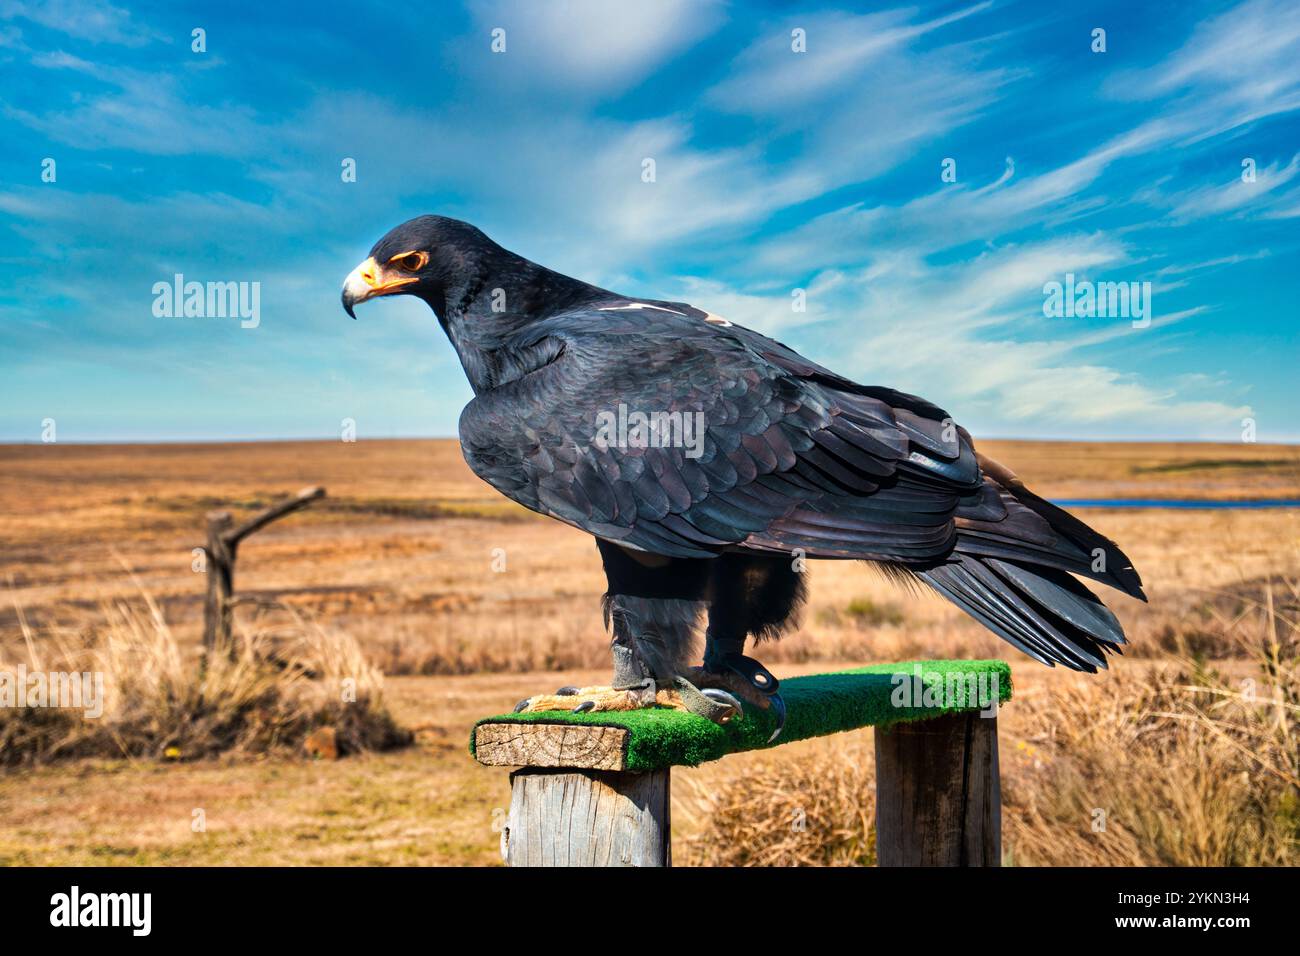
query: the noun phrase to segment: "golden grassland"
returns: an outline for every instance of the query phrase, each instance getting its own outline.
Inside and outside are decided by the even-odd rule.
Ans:
[[[0,772],[0,863],[490,863],[497,860],[495,830],[509,795],[504,773],[476,766],[464,750],[470,724],[531,693],[568,683],[597,683],[609,662],[598,608],[603,579],[590,537],[515,507],[469,473],[454,442],[433,440],[124,446],[0,446],[0,665],[26,659],[20,609],[36,642],[87,642],[106,626],[105,610],[150,595],[179,647],[193,649],[199,633],[203,577],[192,569],[206,510],[223,506],[242,514],[307,484],[325,485],[330,497],[252,537],[241,547],[236,592],[283,601],[286,620],[298,615],[353,642],[386,676],[383,701],[398,722],[416,731],[414,748],[320,762],[286,754],[202,756],[199,747],[172,762],[144,756],[81,759]],[[809,673],[844,664],[916,657],[1005,656],[1015,668],[1016,697],[1002,714],[1007,845],[1011,862],[1296,861],[1282,836],[1288,825],[1284,768],[1264,769],[1240,747],[1272,754],[1276,741],[1202,731],[1181,686],[1231,687],[1255,674],[1265,631],[1292,642],[1300,558],[1296,510],[1180,511],[1089,509],[1084,518],[1122,544],[1144,575],[1151,604],[1113,598],[1134,646],[1110,673],[1094,677],[1047,670],[1022,657],[937,598],[907,594],[858,564],[822,562],[811,566],[811,600],[799,632],[760,652],[779,674]],[[828,863],[870,861],[869,822],[870,737],[865,733],[796,744],[677,773],[681,862]],[[1291,446],[1115,443],[980,442],[1047,497],[1300,497],[1300,450]],[[1227,834],[1211,810],[1267,800],[1269,825]],[[815,826],[790,832],[784,804],[757,800],[756,793],[794,794]],[[1100,806],[1117,820],[1104,835],[1093,833],[1089,814]],[[1127,796],[1121,785],[1157,770],[1161,780]],[[1202,834],[1178,839],[1158,831],[1160,821]],[[240,612],[246,630],[285,626]],[[1280,857],[1239,848],[1281,842]],[[191,829],[194,809],[204,809],[206,832]],[[726,854],[742,844],[754,851],[744,860]],[[505,571],[494,570],[494,549],[504,550]],[[1160,809],[1138,820],[1143,801]],[[1272,625],[1258,617],[1271,600]]]

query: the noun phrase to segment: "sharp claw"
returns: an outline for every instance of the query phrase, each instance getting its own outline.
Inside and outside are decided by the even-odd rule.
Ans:
[[[581,703],[573,709],[572,713],[576,714],[585,713],[594,710],[596,705],[594,701],[587,700]]]
[[[517,703],[513,709],[513,713],[520,713],[528,706],[530,698],[525,698]]]
[[[724,714],[718,720],[718,724],[726,724],[736,717],[743,717],[744,709],[740,700],[725,690],[714,688],[705,688],[700,692],[706,697],[716,702],[732,708],[731,712]]]
[[[770,709],[775,713],[777,724],[767,743],[772,743],[779,737],[783,729],[786,718],[786,707],[782,698],[779,693],[772,693],[768,699],[770,704]]]
[[[561,687],[555,692],[557,696],[573,696],[579,693],[579,688],[569,685]]]

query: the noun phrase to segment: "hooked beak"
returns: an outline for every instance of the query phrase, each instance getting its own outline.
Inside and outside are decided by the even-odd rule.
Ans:
[[[394,293],[403,287],[418,281],[418,277],[410,276],[388,277],[375,261],[373,257],[369,257],[348,275],[343,286],[341,300],[346,313],[355,320],[354,306],[371,298]]]

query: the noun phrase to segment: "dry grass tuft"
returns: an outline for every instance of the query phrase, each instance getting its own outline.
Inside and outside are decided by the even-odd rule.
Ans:
[[[794,759],[774,757],[762,759],[745,774],[712,787],[690,780],[688,799],[694,804],[691,814],[706,822],[702,831],[685,840],[685,856],[689,865],[712,866],[862,866],[875,865],[874,804],[874,755],[872,747],[859,736],[827,739],[821,751]]]
[[[326,630],[293,614],[288,624],[240,628],[231,652],[211,655],[206,664],[195,649],[182,649],[152,598],[143,593],[140,601],[116,600],[102,605],[99,617],[62,634],[43,635],[40,645],[18,609],[27,648],[27,673],[84,673],[102,682],[102,716],[87,716],[85,708],[32,706],[0,708],[0,765],[32,765],[70,757],[121,756],[185,760],[229,752],[256,754],[297,750],[313,729],[333,727],[340,754],[409,744],[411,735],[396,725],[382,704],[382,677],[349,636]],[[0,661],[0,670],[16,674],[16,666]]]

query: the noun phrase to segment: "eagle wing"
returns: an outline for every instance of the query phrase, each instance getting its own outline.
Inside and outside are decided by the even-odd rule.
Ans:
[[[754,331],[657,305],[632,304],[583,310],[545,321],[534,334],[551,343],[549,363],[471,401],[461,419],[461,445],[474,472],[523,505],[625,546],[676,557],[711,557],[723,550],[801,551],[810,557],[862,558],[918,564],[943,557],[952,547],[958,512],[994,519],[1004,514],[998,494],[985,484],[969,437],[940,409],[912,396],[851,383]],[[635,433],[610,430],[638,413],[672,426],[670,431]]]

